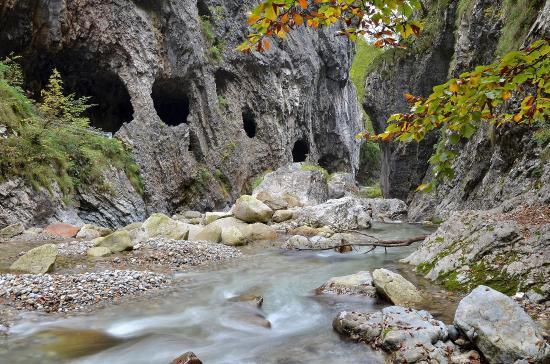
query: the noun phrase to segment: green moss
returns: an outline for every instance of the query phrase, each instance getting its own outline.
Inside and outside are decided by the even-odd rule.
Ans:
[[[265,175],[268,173],[273,172],[270,170],[268,170],[254,177],[250,183],[251,190],[253,190],[257,188],[263,181]]]
[[[504,26],[502,27],[498,45],[497,44],[496,56],[500,57],[509,52],[520,48],[532,24],[536,18],[540,9],[544,5],[544,1],[540,0],[504,0],[500,12],[504,20]]]
[[[426,262],[422,263],[417,266],[416,267],[416,271],[423,274],[427,274],[435,267],[435,263],[433,262]]]
[[[301,170],[304,171],[318,171],[322,173],[326,181],[330,180],[330,173],[324,168],[320,166],[313,164],[307,163],[303,163],[301,167]]]
[[[374,184],[376,185],[363,187],[360,192],[360,196],[366,198],[378,198],[383,197],[382,191],[380,185],[378,184]]]

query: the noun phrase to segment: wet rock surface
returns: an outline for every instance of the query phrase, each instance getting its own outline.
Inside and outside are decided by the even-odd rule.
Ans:
[[[374,287],[372,277],[370,273],[366,271],[362,271],[351,275],[334,277],[315,290],[316,294],[327,294],[325,293],[335,294],[362,295],[372,297],[376,297],[376,288]]]
[[[550,346],[543,336],[542,331],[519,305],[511,298],[486,286],[479,286],[460,302],[455,315],[455,324],[480,350],[490,363],[513,363],[521,359],[526,362],[547,363],[550,359]]]
[[[419,290],[411,283],[399,274],[385,269],[377,269],[372,272],[373,284],[376,288],[376,291],[395,305],[408,306],[419,304],[423,299]]]
[[[339,313],[333,322],[333,327],[337,332],[354,340],[365,342],[390,353],[390,362],[395,363],[480,363],[480,356],[475,352],[467,352],[466,357],[467,362],[462,360],[465,353],[449,339],[449,333],[446,325],[442,322],[435,319],[427,311],[419,311],[398,306],[389,306],[380,311],[371,313],[344,311]]]

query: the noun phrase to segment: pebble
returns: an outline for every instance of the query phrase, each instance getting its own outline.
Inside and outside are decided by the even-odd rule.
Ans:
[[[166,275],[151,272],[124,270],[108,270],[100,272],[62,275],[58,274],[41,274],[37,275],[25,274],[21,275],[5,274],[0,274],[0,298],[5,299],[7,304],[19,310],[31,310],[49,312],[69,312],[80,311],[92,305],[109,303],[119,301],[122,297],[141,294],[150,291],[171,287],[171,278]]]

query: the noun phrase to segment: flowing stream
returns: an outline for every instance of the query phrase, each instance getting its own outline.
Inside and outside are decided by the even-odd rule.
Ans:
[[[34,314],[27,317],[12,328],[11,335],[0,344],[0,363],[48,363],[167,363],[187,351],[193,351],[205,363],[384,363],[384,356],[365,345],[352,343],[341,339],[332,329],[332,320],[339,311],[352,309],[368,311],[378,310],[389,304],[372,298],[336,296],[316,296],[312,291],[331,277],[384,267],[399,271],[433,295],[426,308],[448,323],[450,312],[454,311],[453,302],[437,288],[410,273],[410,269],[397,262],[414,247],[392,248],[385,253],[381,247],[364,255],[359,250],[345,255],[331,251],[311,252],[285,252],[278,249],[252,246],[244,249],[245,257],[218,266],[177,275],[178,287],[156,299],[138,300],[98,311],[93,314],[54,319]],[[377,224],[368,233],[387,239],[400,239],[428,233],[428,229],[419,225],[399,224]],[[228,302],[229,298],[243,294],[262,295],[265,301],[261,309],[244,302]]]

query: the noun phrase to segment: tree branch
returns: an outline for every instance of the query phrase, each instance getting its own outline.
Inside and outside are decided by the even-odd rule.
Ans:
[[[319,248],[298,248],[295,250],[304,251],[323,251],[328,250],[337,249],[348,246],[365,246],[374,247],[369,252],[373,250],[377,247],[397,247],[408,246],[415,242],[422,241],[427,238],[428,234],[423,236],[419,236],[407,239],[399,240],[379,240],[372,242],[362,242],[354,243],[343,239],[341,244],[329,247]]]

